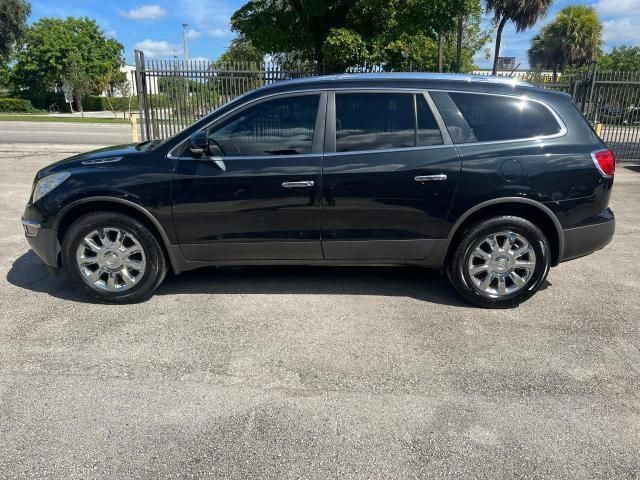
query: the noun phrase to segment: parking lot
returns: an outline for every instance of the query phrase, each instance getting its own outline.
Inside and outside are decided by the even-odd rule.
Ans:
[[[151,301],[129,307],[85,303],[61,274],[52,274],[27,246],[19,221],[36,171],[48,163],[93,147],[1,144],[0,150],[0,478],[363,478],[472,477],[489,478],[640,478],[640,166],[619,165],[612,204],[618,218],[616,238],[605,250],[552,269],[545,289],[518,309],[503,311],[480,310],[463,303],[440,274],[411,268],[222,268],[191,272],[168,278]]]

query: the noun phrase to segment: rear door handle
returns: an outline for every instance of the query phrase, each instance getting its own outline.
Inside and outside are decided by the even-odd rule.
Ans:
[[[282,183],[282,187],[287,188],[306,188],[313,187],[315,183],[313,182],[315,181],[296,181],[292,182],[284,182]]]
[[[433,174],[435,175],[417,176],[415,177],[415,181],[419,183],[427,183],[437,181],[443,181],[447,180],[447,175],[445,174]]]

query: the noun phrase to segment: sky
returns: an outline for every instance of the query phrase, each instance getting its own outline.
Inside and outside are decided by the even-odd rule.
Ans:
[[[133,50],[137,48],[143,50],[148,58],[168,58],[182,54],[182,23],[188,23],[188,45],[190,58],[215,59],[223,52],[233,37],[229,27],[230,16],[245,2],[241,0],[151,0],[147,1],[121,0],[31,0],[32,10],[31,23],[43,17],[87,16],[96,20],[103,29],[106,35],[117,39],[124,45],[126,63],[133,64]],[[594,6],[604,26],[603,35],[605,51],[610,51],[612,47],[624,44],[640,46],[640,0],[555,0],[549,14],[531,29],[517,34],[512,24],[508,24],[503,33],[501,56],[515,56],[522,69],[527,68],[526,52],[531,38],[565,6],[582,3]],[[480,52],[474,60],[481,67],[490,67],[491,61]],[[489,26],[491,21],[489,16],[482,21],[485,26]]]

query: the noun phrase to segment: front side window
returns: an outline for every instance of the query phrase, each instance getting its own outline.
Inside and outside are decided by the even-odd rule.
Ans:
[[[541,103],[522,98],[492,95],[449,92],[448,96],[457,109],[467,126],[460,126],[460,117],[447,118],[447,108],[441,108],[438,95],[433,97],[442,113],[452,138],[456,143],[462,136],[464,141],[495,141],[525,139],[556,134],[561,132],[561,127],[555,117],[549,109]]]
[[[313,137],[320,95],[302,95],[281,98],[265,101],[249,107],[209,131],[209,143],[214,148],[219,148],[223,156],[262,156],[307,154],[312,152]]]
[[[378,150],[441,144],[442,138],[434,117],[422,95],[415,95],[418,103],[418,113],[416,117],[414,94],[408,93],[335,93],[336,117],[336,152],[344,152]]]

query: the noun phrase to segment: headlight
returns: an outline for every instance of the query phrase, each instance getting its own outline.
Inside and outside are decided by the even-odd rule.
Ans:
[[[60,185],[70,176],[70,172],[60,172],[58,173],[52,174],[42,178],[37,183],[34,189],[32,203],[37,201]]]

